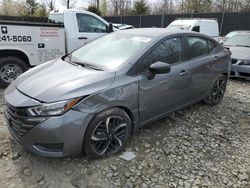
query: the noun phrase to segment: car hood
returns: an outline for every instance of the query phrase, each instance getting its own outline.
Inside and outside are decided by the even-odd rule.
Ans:
[[[112,83],[115,77],[115,72],[103,71],[99,71],[82,67],[83,66],[76,66],[69,63],[63,61],[60,59],[45,63],[30,70],[23,74],[19,77],[13,83],[18,90],[24,94],[30,97],[40,101],[49,103],[77,97],[86,96],[94,93],[109,87]]]
[[[250,48],[246,47],[230,47],[230,50],[232,53],[231,57],[234,59],[246,60],[250,60]]]

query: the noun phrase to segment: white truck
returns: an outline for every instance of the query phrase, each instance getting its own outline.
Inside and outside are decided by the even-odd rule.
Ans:
[[[207,35],[214,38],[218,38],[219,36],[219,28],[217,19],[213,18],[180,18],[178,19],[177,19],[168,25],[167,28],[169,30],[183,30],[199,32],[203,34]]]
[[[97,15],[87,11],[71,10],[66,10],[62,12],[51,12],[49,16],[49,23],[43,23],[12,21],[6,21],[0,20],[0,86],[6,87],[8,85],[21,74],[29,68],[59,57],[64,55],[95,39],[113,31],[113,26]]]

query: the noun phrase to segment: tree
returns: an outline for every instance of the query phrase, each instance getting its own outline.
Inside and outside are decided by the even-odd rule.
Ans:
[[[101,13],[101,15],[105,16],[106,14],[107,16],[108,9],[106,0],[102,0],[100,4],[100,9],[99,9]]]
[[[29,15],[31,15],[29,16],[34,15],[35,12],[38,7],[39,3],[36,2],[36,0],[26,0],[25,4],[26,4],[28,16]]]
[[[93,5],[90,5],[87,10],[94,13],[98,15],[101,15],[101,13],[97,7]]]
[[[137,0],[134,5],[133,12],[134,14],[139,15],[144,15],[148,13],[149,11],[149,7],[148,7],[146,2],[143,0]]]
[[[243,11],[250,11],[250,0],[244,0],[242,3],[242,7]]]
[[[69,9],[74,8],[77,2],[77,0],[61,0],[61,3],[62,5],[67,7],[67,9]]]
[[[182,2],[185,4],[182,6],[184,10],[184,12],[191,13],[197,13],[206,12],[212,9],[212,0],[187,0]]]
[[[54,10],[55,6],[55,0],[45,0],[46,3],[50,10],[50,11]]]
[[[45,4],[40,4],[36,10],[34,16],[41,17],[46,17],[47,16],[47,12]]]
[[[13,16],[22,16],[26,14],[25,9],[26,11],[26,7],[24,3],[20,1],[18,2],[16,2],[12,0],[2,0],[0,8],[0,15]]]
[[[131,0],[109,0],[111,1],[111,5],[113,10],[113,14],[115,15],[119,15],[123,16],[124,15],[128,15],[129,11],[130,13],[131,5]]]

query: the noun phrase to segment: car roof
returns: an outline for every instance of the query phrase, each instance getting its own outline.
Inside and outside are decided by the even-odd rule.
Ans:
[[[199,34],[196,32],[184,31],[182,30],[170,31],[165,28],[138,28],[140,29],[136,29],[122,30],[118,32],[122,33],[131,34],[133,35],[142,36],[152,37],[151,38],[165,37],[169,35],[176,34],[182,34],[186,33],[195,34],[193,33]]]

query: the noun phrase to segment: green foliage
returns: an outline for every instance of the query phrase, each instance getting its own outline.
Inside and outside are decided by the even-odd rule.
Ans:
[[[47,10],[45,5],[41,4],[40,4],[36,10],[34,14],[34,16],[41,17],[46,17],[47,15]]]
[[[100,4],[100,9],[101,15],[105,16],[106,15],[107,15],[108,10],[107,1],[106,0],[102,0]]]
[[[27,9],[27,14],[30,15],[34,15],[38,7],[39,3],[36,2],[36,0],[26,0],[25,2]]]
[[[136,2],[135,0],[134,7],[132,13],[135,15],[144,15],[148,13],[149,12],[149,8],[146,2],[144,1],[146,0],[137,0]]]
[[[101,13],[97,8],[96,6],[90,5],[87,10],[94,13],[98,15],[101,15]]]
[[[0,6],[0,15],[13,16],[25,16],[26,14],[26,8],[25,4],[21,1],[7,0],[2,0]]]
[[[212,0],[186,0],[184,3],[184,11],[190,13],[200,13],[208,11],[212,9]]]

